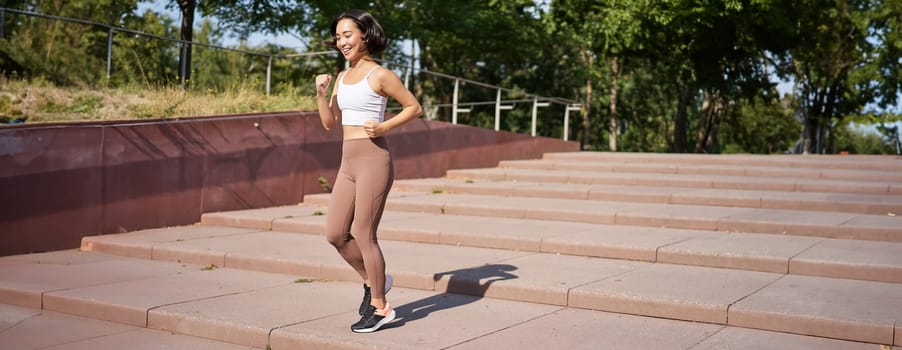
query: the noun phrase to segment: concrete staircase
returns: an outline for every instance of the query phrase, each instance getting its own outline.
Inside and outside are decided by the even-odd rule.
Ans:
[[[449,171],[445,178],[396,181],[380,229],[380,241],[396,286],[387,296],[398,312],[398,321],[372,335],[350,333],[361,291],[359,279],[322,237],[328,194],[309,195],[297,206],[205,214],[198,225],[84,238],[81,250],[0,258],[0,305],[0,344],[20,344],[29,349],[48,345],[40,326],[78,317],[131,329],[106,335],[90,333],[59,348],[96,348],[103,338],[123,342],[127,335],[187,342],[186,348],[245,346],[264,349],[357,348],[466,349],[502,348],[827,349],[902,349],[902,216],[902,157],[621,154],[583,152],[548,154],[540,161],[504,161],[496,168]]]

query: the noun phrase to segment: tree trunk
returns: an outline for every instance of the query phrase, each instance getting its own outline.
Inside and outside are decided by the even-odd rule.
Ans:
[[[713,116],[714,102],[711,94],[707,90],[703,92],[703,101],[701,109],[701,115],[703,119],[700,121],[695,144],[695,153],[703,153],[705,149],[705,146],[708,135],[708,131],[710,127],[710,122]]]
[[[695,153],[710,153],[713,146],[719,119],[725,113],[722,99],[717,95],[704,91],[704,98],[701,113],[703,120],[699,123],[699,127],[695,147]]]
[[[818,143],[814,140],[817,140],[817,132],[818,128],[817,121],[817,117],[811,116],[807,116],[805,119],[805,139],[802,143],[802,154],[807,154],[816,153],[817,151],[814,147]]]
[[[709,153],[720,152],[720,150],[717,146],[718,142],[719,129],[720,123],[729,112],[726,111],[725,107],[723,107],[713,120],[709,132],[706,143],[706,152]]]
[[[590,140],[590,117],[592,98],[592,81],[591,76],[586,79],[585,96],[585,102],[583,103],[582,116],[582,125],[583,133],[580,146],[581,150],[585,150],[589,144]],[[583,61],[587,63],[586,66],[588,70],[594,65],[594,54],[583,51]]]
[[[193,40],[193,28],[194,16],[197,5],[197,0],[177,0],[180,9],[182,18],[180,32],[180,40],[184,41],[180,44],[179,75],[180,84],[185,88],[190,81],[191,69],[191,58],[192,48],[190,44]]]
[[[814,81],[810,78],[810,74],[806,74],[808,83],[803,89],[803,93],[805,97],[805,107],[807,115],[805,117],[805,138],[803,146],[803,154],[819,154],[821,142],[821,131],[824,114],[824,100],[826,96],[826,89],[819,88]]]
[[[674,138],[672,151],[676,153],[683,153],[687,152],[687,135],[688,113],[688,107],[690,102],[691,96],[689,84],[684,79],[680,79],[677,89],[678,95],[678,103],[674,125]]]
[[[611,152],[617,152],[617,81],[621,71],[621,67],[619,66],[618,57],[614,56],[611,61],[612,75],[610,85],[609,129],[609,148]]]
[[[830,86],[825,105],[823,123],[824,127],[822,128],[824,133],[822,136],[823,141],[820,154],[825,154],[827,150],[832,150],[834,143],[834,126],[842,124],[842,116],[836,115],[836,102],[840,99],[837,95],[841,89],[838,81],[835,80]],[[836,120],[834,124],[834,116]]]
[[[417,96],[422,96],[421,104],[424,110],[424,118],[428,120],[440,120],[439,112],[440,108],[434,106],[434,104],[441,103],[442,96],[435,93],[430,94],[425,91],[435,91],[434,80],[428,79],[417,79],[415,90]],[[422,39],[417,39],[419,50],[420,69],[424,71],[431,71],[436,70],[435,63],[431,56],[429,41]]]

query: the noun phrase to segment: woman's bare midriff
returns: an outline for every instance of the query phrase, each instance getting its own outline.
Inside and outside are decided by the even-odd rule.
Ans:
[[[343,125],[343,139],[347,140],[352,139],[367,138],[369,137],[366,133],[363,126],[355,126]]]

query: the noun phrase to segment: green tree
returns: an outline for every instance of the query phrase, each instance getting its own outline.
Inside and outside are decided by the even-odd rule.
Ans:
[[[541,93],[541,87],[522,85],[533,82],[534,70],[530,66],[531,59],[539,50],[537,46],[543,44],[541,14],[532,0],[496,1],[443,1],[421,0],[417,1],[401,1],[396,12],[380,8],[375,12],[391,35],[416,42],[420,50],[419,64],[422,69],[460,76],[491,84],[508,86],[533,93]],[[435,97],[435,103],[451,103],[452,81],[430,81],[421,76],[415,89]],[[472,86],[464,92],[464,98],[469,101],[493,101],[496,96],[496,91]],[[493,125],[493,113],[486,110],[466,117],[480,120],[483,125]],[[507,120],[515,119],[529,123],[523,112],[515,110],[508,114]],[[451,114],[446,111],[441,119],[449,120]]]
[[[392,42],[383,59],[404,64],[416,58],[421,69],[512,88],[502,99],[525,99],[524,92],[581,99],[584,110],[577,137],[585,148],[625,151],[776,152],[787,147],[789,134],[804,134],[811,152],[833,152],[848,120],[880,124],[887,141],[898,143],[898,132],[890,125],[900,117],[887,109],[898,104],[902,75],[901,3],[882,0],[803,0],[797,3],[774,0],[641,0],[632,2],[573,0],[534,1],[342,0],[209,0],[173,0],[168,6],[182,11],[181,22],[150,12],[135,14],[137,1],[87,0],[9,0],[7,6],[141,30],[163,36],[186,38],[197,44],[221,44],[225,28],[244,37],[253,32],[289,33],[306,39],[307,50],[325,50],[330,25],[338,13],[351,8],[365,8],[379,19]],[[294,53],[291,49],[274,46],[250,47],[242,41],[236,48],[259,52],[259,56],[217,51],[201,45],[185,46],[116,32],[114,39],[112,84],[158,85],[190,77],[198,88],[225,89],[238,85],[263,87],[268,55]],[[91,84],[104,81],[106,28],[8,14],[0,44],[2,67],[66,84]],[[275,91],[308,91],[312,75],[344,68],[342,57],[273,58]],[[436,109],[452,101],[453,81],[426,74],[410,74],[411,89],[444,120],[450,119],[450,108]],[[502,114],[503,129],[525,132],[530,128],[531,99]],[[560,136],[562,105],[539,110],[538,130],[540,135]],[[492,103],[499,91],[476,84],[462,84],[460,101]],[[494,122],[494,109],[489,104],[473,106],[471,113],[458,115],[462,123],[490,127]],[[796,82],[796,98],[781,100],[771,80],[774,75]],[[192,17],[195,11],[213,20],[195,27]],[[415,58],[408,50],[411,41],[421,50]],[[407,80],[403,67],[387,64]],[[179,74],[182,63],[189,70]]]
[[[7,29],[11,32],[0,40],[0,52],[10,61],[21,67],[25,75],[33,77],[42,77],[59,84],[94,84],[102,82],[106,75],[104,69],[107,51],[107,46],[99,43],[105,43],[109,32],[105,27],[9,13],[5,13],[6,19],[11,24]],[[33,1],[20,1],[16,4],[18,9],[66,17],[78,18],[111,26],[122,26],[137,8],[137,0],[127,1],[99,0],[55,0]]]
[[[835,128],[835,141],[832,145],[833,149],[829,150],[833,153],[847,152],[850,154],[898,154],[895,145],[887,143],[879,133],[863,131],[855,128],[850,124],[846,124]]]
[[[646,4],[642,1],[629,2],[619,1],[604,1],[586,2],[576,5],[577,1],[567,1],[560,4],[573,6],[567,11],[568,15],[564,20],[573,19],[574,12],[583,14],[585,18],[577,31],[583,35],[582,43],[588,49],[584,51],[586,55],[597,54],[599,61],[605,62],[609,69],[600,69],[609,76],[607,87],[608,117],[607,130],[609,151],[618,151],[617,137],[619,126],[617,109],[618,93],[618,81],[630,59],[641,56],[642,46],[638,39],[643,35],[639,19]],[[591,90],[591,84],[587,82],[587,96]],[[591,66],[589,70],[598,70]]]
[[[763,101],[765,97],[755,96],[753,97],[740,99],[735,114],[728,116],[722,126],[723,130],[722,151],[726,153],[745,153],[768,154],[781,153],[791,148],[801,132],[801,124],[795,117],[794,99],[790,96],[776,104]]]
[[[171,41],[150,38],[143,36],[118,32],[113,38],[112,84],[117,85],[135,85],[147,87],[167,86],[178,78],[177,64],[178,50],[178,45]],[[151,11],[146,11],[139,16],[130,16],[123,22],[123,27],[146,33],[163,37],[175,37],[177,32],[175,21],[167,16]]]
[[[205,15],[214,17],[235,29],[245,37],[251,32],[260,31],[274,33],[294,28],[300,28],[307,22],[305,16],[307,7],[303,2],[282,0],[268,1],[244,0],[211,0],[207,1],[187,0],[173,0],[169,7],[177,7],[181,15],[180,34],[179,39],[188,43],[182,43],[180,47],[179,66],[184,68],[184,73],[180,75],[180,80],[183,84],[191,79],[192,55],[193,49],[190,44],[193,40],[195,15],[198,9]]]
[[[621,132],[619,150],[630,152],[667,152],[670,148],[673,125],[672,116],[676,106],[670,84],[661,84],[661,77],[664,73],[659,65],[653,60],[632,58],[631,70],[624,73],[621,87],[620,100]]]
[[[575,68],[584,71],[581,75],[583,88],[581,93],[583,101],[580,144],[582,149],[587,149],[592,142],[592,112],[595,99],[593,94],[595,82],[602,78],[602,69],[596,62],[603,49],[604,34],[600,25],[603,16],[601,12],[605,7],[588,1],[576,0],[559,0],[552,2],[549,25],[551,30],[557,37],[566,38],[569,43],[574,46],[579,60]]]
[[[702,90],[702,102],[696,122],[697,135],[694,152],[711,152],[716,145],[721,122],[729,118],[749,116],[742,111],[751,107],[761,111],[778,111],[783,109],[778,103],[779,96],[769,77],[767,53],[773,50],[785,50],[789,43],[784,39],[791,30],[784,11],[776,1],[725,1],[717,3],[703,3],[692,9],[690,21],[696,23],[689,53],[693,71],[698,85]],[[779,113],[769,113],[768,116],[779,119],[784,117]],[[778,122],[774,125],[784,125]]]
[[[806,152],[820,153],[830,150],[835,128],[846,124],[846,118],[861,113],[868,103],[875,103],[883,107],[895,104],[900,85],[900,64],[902,49],[899,34],[902,15],[902,5],[894,1],[844,0],[834,1],[807,0],[791,3],[789,12],[795,14],[796,30],[793,36],[794,42],[789,50],[788,61],[784,61],[782,67],[797,82],[804,120],[804,143]]]

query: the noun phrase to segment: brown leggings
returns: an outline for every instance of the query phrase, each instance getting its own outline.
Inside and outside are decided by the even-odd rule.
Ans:
[[[385,138],[360,138],[343,141],[341,165],[332,191],[327,212],[325,234],[328,241],[337,249],[339,253],[369,284],[373,298],[384,298],[385,270],[385,261],[377,239],[377,230],[389,191],[393,182],[393,167]]]

